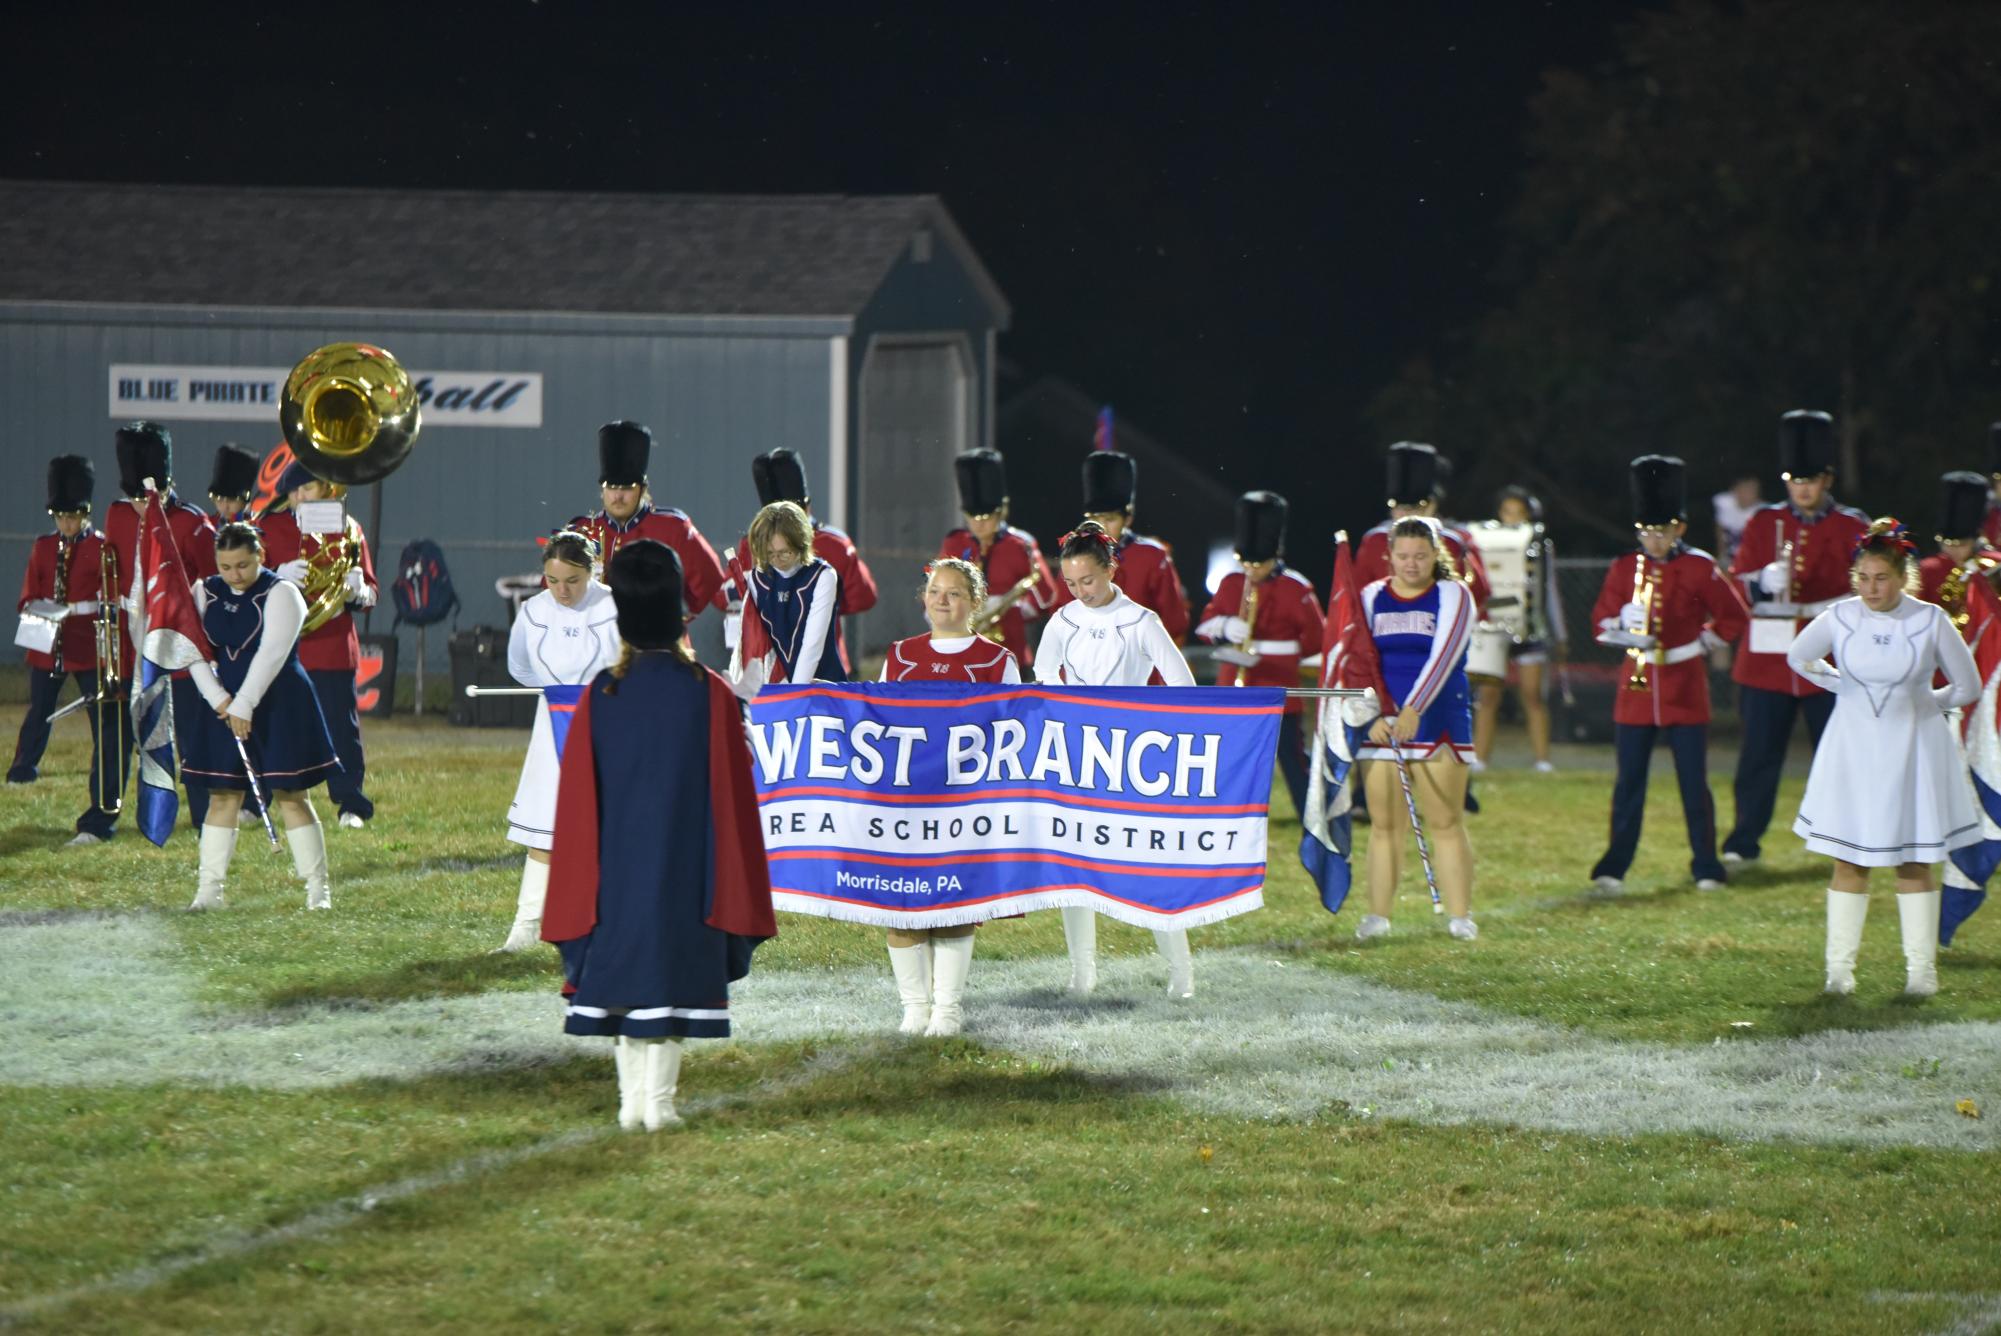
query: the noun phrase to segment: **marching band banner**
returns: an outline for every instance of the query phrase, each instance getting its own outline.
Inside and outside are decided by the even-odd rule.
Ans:
[[[951,926],[1059,906],[1082,906],[1144,928],[1194,927],[1260,908],[1266,869],[1267,810],[1284,693],[1276,688],[1070,688],[930,683],[769,685],[752,703],[750,735],[774,904],[779,910],[891,927]]]
[[[275,425],[290,368],[132,364],[111,364],[108,368],[110,417],[168,420],[243,421]],[[410,372],[422,408],[424,427],[541,427],[543,378],[540,372],[471,371],[414,371]]]

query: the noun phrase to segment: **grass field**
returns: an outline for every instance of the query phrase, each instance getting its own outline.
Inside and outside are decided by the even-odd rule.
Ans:
[[[688,1128],[652,1138],[616,1132],[609,1051],[558,1034],[553,951],[497,958],[520,863],[500,835],[525,736],[398,722],[369,730],[377,822],[363,832],[329,831],[336,912],[308,917],[288,864],[244,832],[224,913],[191,917],[194,840],[62,850],[82,792],[80,730],[63,728],[41,784],[0,790],[0,1081],[0,1325],[46,1331],[649,1330],[982,1330],[1981,1331],[2001,1323],[1994,1112],[2001,1104],[2001,920],[1975,917],[1942,962],[1940,998],[1907,1004],[1888,893],[1873,910],[1854,999],[1819,995],[1822,870],[1777,831],[1764,862],[1715,895],[1688,886],[1670,776],[1658,773],[1644,854],[1618,901],[1581,893],[1604,826],[1609,775],[1497,773],[1482,781],[1476,944],[1450,942],[1412,880],[1388,941],[1354,948],[1355,905],[1329,918],[1291,856],[1298,824],[1275,810],[1267,909],[1196,933],[1198,998],[1167,1003],[1146,935],[1106,923],[1107,982],[1088,1004],[1063,999],[1060,925],[1047,913],[981,930],[962,1040],[902,1041],[878,932],[786,916],[740,997],[738,1042],[692,1046],[681,1087]]]

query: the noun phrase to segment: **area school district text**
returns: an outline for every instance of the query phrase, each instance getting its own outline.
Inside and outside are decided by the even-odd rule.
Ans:
[[[1003,781],[1048,784],[1087,791],[1161,796],[1215,798],[1222,735],[1070,724],[1044,717],[1032,746],[1028,727],[1019,720],[1001,719],[985,724],[952,724],[945,732],[942,784],[948,788]],[[749,732],[764,785],[805,779],[842,781],[910,788],[913,754],[930,755],[931,729],[910,725],[888,725],[866,718],[850,727],[845,718],[811,715],[771,724],[754,723]],[[917,782],[927,786],[941,781],[928,773]]]

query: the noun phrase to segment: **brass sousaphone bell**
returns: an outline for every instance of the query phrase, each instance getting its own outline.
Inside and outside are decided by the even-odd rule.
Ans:
[[[347,487],[379,481],[400,466],[412,451],[420,429],[421,413],[414,381],[390,353],[370,344],[340,343],[320,347],[296,365],[286,380],[280,407],[280,426],[295,459],[319,480]],[[346,578],[359,560],[360,532],[350,517],[345,535],[325,539],[311,557],[301,591],[308,605],[303,631],[314,631],[340,613],[347,601]]]

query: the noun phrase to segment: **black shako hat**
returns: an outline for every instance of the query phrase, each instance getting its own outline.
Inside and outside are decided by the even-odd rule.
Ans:
[[[1685,519],[1685,464],[1679,457],[1650,454],[1633,459],[1630,464],[1630,483],[1634,524],[1641,526],[1653,526],[1670,524]]]
[[[1393,444],[1388,450],[1386,484],[1388,505],[1415,506],[1435,498],[1441,485],[1441,461],[1434,445],[1406,441]]]
[[[782,447],[756,456],[752,461],[752,472],[761,507],[780,501],[790,501],[805,507],[810,500],[808,483],[803,463],[792,449]]]
[[[47,509],[50,514],[72,514],[90,511],[94,485],[94,467],[89,459],[78,455],[59,455],[49,461],[47,477]]]
[[[612,421],[599,428],[600,485],[621,486],[641,486],[647,481],[652,439],[649,429],[642,424],[628,421]]]
[[[136,421],[117,430],[115,440],[121,490],[129,497],[136,499],[144,496],[144,481],[150,477],[160,489],[165,490],[172,476],[171,435],[164,426],[152,421]]]
[[[1782,477],[1789,479],[1810,479],[1834,470],[1836,456],[1833,418],[1826,412],[1813,410],[1793,410],[1783,415],[1779,425],[1780,470]]]
[[[617,624],[621,638],[635,650],[665,650],[673,648],[683,637],[685,622],[682,564],[673,549],[653,539],[637,539],[620,545],[609,564],[607,579],[617,613]]]
[[[1284,497],[1272,491],[1254,491],[1241,495],[1236,502],[1235,525],[1235,553],[1242,562],[1251,563],[1272,560],[1282,555],[1288,514],[1288,503]]]
[[[234,443],[227,443],[217,448],[207,494],[217,497],[247,499],[255,495],[262,461],[258,455]]]
[[[1936,535],[1941,541],[1967,541],[1977,539],[1982,532],[1989,504],[1989,483],[1987,478],[1970,471],[1951,471],[1942,475],[1940,517]]]
[[[1111,512],[1132,511],[1136,500],[1136,462],[1130,455],[1115,451],[1094,451],[1085,457],[1082,473],[1083,495],[1082,513],[1087,515]]]
[[[988,448],[961,453],[954,461],[961,512],[968,516],[984,516],[999,511],[1008,502],[1008,488],[1004,462],[1000,453]]]

